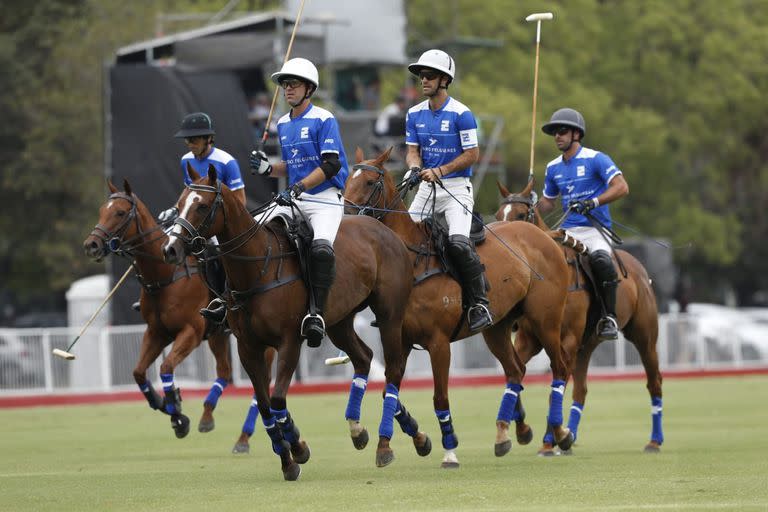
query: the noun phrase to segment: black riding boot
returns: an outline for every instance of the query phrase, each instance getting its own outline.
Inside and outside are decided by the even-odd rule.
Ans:
[[[492,325],[493,321],[487,296],[487,284],[484,273],[485,268],[482,264],[469,238],[462,235],[452,235],[449,237],[448,252],[449,256],[459,272],[463,291],[469,305],[468,312],[468,324],[471,332],[482,330]]]
[[[309,271],[310,277],[310,305],[309,312],[302,321],[301,328],[301,335],[306,338],[309,347],[319,347],[325,334],[325,322],[322,316],[324,311],[327,297],[335,276],[335,255],[331,243],[327,240],[318,239],[313,241],[310,251]]]
[[[222,263],[217,259],[206,261],[206,279],[208,279],[210,285],[219,296],[224,294],[226,287],[226,277]],[[212,300],[207,307],[200,310],[200,314],[205,318],[215,324],[222,324],[226,317],[227,309],[225,301],[217,297]]]
[[[605,251],[596,251],[590,255],[590,260],[599,288],[603,312],[603,316],[598,323],[597,328],[598,339],[602,341],[611,340],[617,340],[619,331],[616,313],[616,298],[618,282],[618,276],[614,267],[612,257]]]

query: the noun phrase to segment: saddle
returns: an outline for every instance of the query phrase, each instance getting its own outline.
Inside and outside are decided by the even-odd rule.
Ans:
[[[457,269],[448,256],[447,252],[449,232],[446,220],[443,215],[426,217],[421,221],[430,240],[434,251],[420,253],[420,256],[436,256],[440,263],[440,268],[426,269],[423,274],[418,276],[414,284],[418,284],[425,279],[439,273],[446,273],[456,280],[460,283],[462,282],[459,273]],[[485,235],[484,224],[477,219],[481,216],[478,212],[473,212],[472,224],[469,237],[475,247],[481,245],[485,240]],[[416,264],[418,265],[419,259],[417,258]]]
[[[275,231],[284,233],[291,246],[295,249],[299,260],[302,280],[309,289],[312,285],[310,276],[309,267],[310,251],[314,235],[312,226],[302,218],[298,220],[287,215],[279,214],[268,222]]]

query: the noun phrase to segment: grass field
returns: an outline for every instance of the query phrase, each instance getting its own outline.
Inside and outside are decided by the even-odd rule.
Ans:
[[[649,455],[641,451],[650,434],[650,403],[642,381],[592,383],[573,457],[539,458],[535,454],[542,432],[548,388],[542,385],[529,385],[523,396],[536,439],[532,445],[515,447],[505,458],[493,456],[494,422],[502,390],[492,387],[452,389],[452,413],[460,444],[457,454],[462,465],[458,470],[440,470],[442,454],[438,427],[431,405],[431,392],[402,390],[401,399],[433,439],[433,453],[424,459],[416,456],[409,438],[396,429],[393,445],[397,459],[387,468],[375,468],[375,442],[381,402],[377,393],[369,393],[364,401],[363,419],[373,438],[361,453],[353,449],[343,417],[346,400],[345,394],[297,396],[289,399],[289,408],[313,452],[298,482],[285,482],[260,421],[248,455],[230,454],[249,400],[224,395],[216,412],[217,428],[204,435],[195,430],[203,400],[185,400],[184,407],[194,426],[187,439],[176,440],[166,417],[150,410],[144,402],[103,405],[0,410],[0,511],[60,510],[65,511],[190,511],[301,510],[318,511],[421,510],[609,511],[656,510],[768,510],[768,442],[764,436],[768,415],[765,405],[768,376],[700,379],[668,379],[664,386],[665,443],[661,454]]]

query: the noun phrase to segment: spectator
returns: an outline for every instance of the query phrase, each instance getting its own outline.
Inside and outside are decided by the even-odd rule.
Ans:
[[[379,114],[374,127],[374,133],[378,136],[405,136],[406,97],[402,94],[398,94],[392,103],[383,108]]]

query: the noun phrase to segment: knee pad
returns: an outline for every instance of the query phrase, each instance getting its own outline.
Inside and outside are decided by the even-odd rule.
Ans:
[[[596,251],[590,254],[590,263],[592,266],[593,270],[597,275],[601,281],[614,281],[618,278],[611,255],[607,251],[601,250],[600,251]]]
[[[469,238],[462,235],[451,235],[448,240],[447,253],[452,262],[459,267],[459,272],[463,275],[470,277],[475,276],[483,272],[484,268],[479,259]]]
[[[310,250],[311,258],[319,263],[324,263],[328,264],[335,261],[335,255],[332,244],[328,240],[322,239],[313,240]]]

